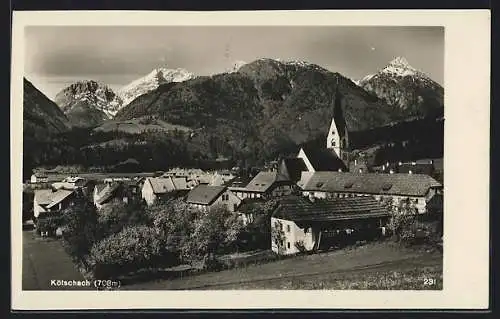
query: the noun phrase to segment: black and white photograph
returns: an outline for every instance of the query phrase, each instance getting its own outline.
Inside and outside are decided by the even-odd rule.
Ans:
[[[448,183],[456,183],[457,165],[448,161],[448,116],[455,105],[447,104],[445,25],[222,25],[214,18],[211,25],[163,25],[43,24],[23,25],[20,42],[22,89],[18,98],[22,112],[19,178],[22,203],[16,221],[19,232],[21,291],[167,291],[427,291],[441,293],[446,282],[444,257],[453,243],[448,241],[450,215],[462,216],[448,209]],[[464,141],[461,157],[479,148]],[[476,170],[479,163],[463,162],[462,171]],[[454,137],[467,133],[464,126]]]

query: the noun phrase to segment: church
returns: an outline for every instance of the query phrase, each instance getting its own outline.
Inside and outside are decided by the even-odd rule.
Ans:
[[[300,179],[301,172],[305,171],[309,172],[324,171],[348,171],[349,163],[349,136],[344,114],[345,104],[345,99],[337,89],[335,96],[333,115],[326,140],[326,144],[324,148],[308,144],[301,145],[299,152],[295,158],[291,158],[283,159],[278,169],[281,174],[296,182]]]

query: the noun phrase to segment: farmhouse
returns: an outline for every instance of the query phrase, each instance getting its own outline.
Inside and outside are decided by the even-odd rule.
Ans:
[[[271,172],[260,172],[244,187],[230,187],[230,190],[234,193],[241,199],[248,198],[264,198],[288,195],[292,193],[293,189],[295,183],[286,176],[281,175],[278,171]]]
[[[71,201],[74,196],[75,192],[71,190],[60,189],[58,190],[45,189],[41,190],[35,190],[34,197],[33,209],[35,218],[43,217],[44,214],[49,213],[55,213],[59,212],[67,207],[71,204]]]
[[[76,176],[70,176],[60,181],[62,182],[56,182],[52,184],[52,187],[56,189],[62,189],[71,190],[84,188],[86,186],[87,182],[84,178]]]
[[[148,178],[145,180],[141,190],[141,196],[149,206],[153,204],[158,200],[167,197],[174,197],[186,195],[189,190],[188,182],[185,177],[158,177],[156,178]]]
[[[435,194],[442,194],[442,185],[430,176],[422,174],[403,174],[397,173],[391,174],[369,173],[364,174],[345,172],[307,172],[303,174],[300,184],[304,196],[319,198],[338,198],[358,196],[371,196],[380,201],[388,199],[392,199],[394,204],[398,204],[402,200],[409,199],[415,206],[420,214],[427,212],[426,206]]]
[[[239,198],[225,186],[198,185],[194,188],[188,193],[186,198],[186,202],[194,207],[205,210],[209,210],[217,205],[225,205],[229,211],[233,212],[237,210],[242,200]]]
[[[363,240],[375,238],[381,234],[390,217],[390,213],[377,201],[373,197],[318,199],[312,201],[300,196],[288,196],[280,200],[271,217],[271,246],[273,251],[283,255],[294,254],[304,250],[309,251],[324,250],[337,245],[341,245],[350,240]]]

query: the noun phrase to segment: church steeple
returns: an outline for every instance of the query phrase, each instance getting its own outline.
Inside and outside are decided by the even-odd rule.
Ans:
[[[348,147],[348,143],[347,128],[343,112],[344,112],[343,106],[344,98],[338,89],[338,84],[335,92],[333,116],[327,138],[327,149],[333,149],[333,150],[339,158],[344,159],[344,154],[343,154]]]

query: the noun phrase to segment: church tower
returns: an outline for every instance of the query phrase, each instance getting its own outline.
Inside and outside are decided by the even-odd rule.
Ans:
[[[341,94],[337,88],[335,95],[334,108],[334,112],[328,134],[327,139],[327,149],[333,150],[337,156],[345,162],[348,161],[348,152],[349,144],[347,128],[343,112],[344,111],[343,106],[344,98]]]

